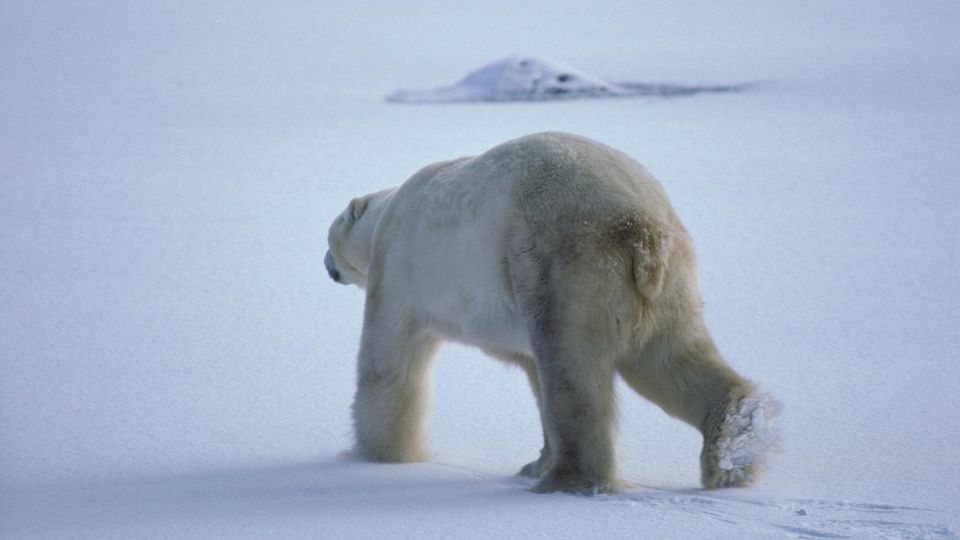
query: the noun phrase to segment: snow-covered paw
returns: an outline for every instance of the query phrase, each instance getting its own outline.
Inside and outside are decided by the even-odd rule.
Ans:
[[[778,438],[773,427],[772,419],[779,411],[779,404],[768,395],[748,395],[730,403],[720,421],[706,434],[704,446],[701,456],[702,482],[705,488],[717,488],[747,486],[755,482],[764,464],[765,457]]]

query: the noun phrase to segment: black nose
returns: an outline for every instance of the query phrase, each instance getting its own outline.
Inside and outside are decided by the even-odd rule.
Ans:
[[[334,260],[330,251],[328,250],[325,255],[324,264],[331,279],[339,283],[340,279],[340,273],[336,267]]]

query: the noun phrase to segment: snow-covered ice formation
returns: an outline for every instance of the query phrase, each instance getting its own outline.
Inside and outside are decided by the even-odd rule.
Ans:
[[[493,62],[470,73],[462,80],[450,86],[419,90],[399,90],[388,96],[387,101],[401,103],[433,103],[495,101],[541,101],[562,99],[649,96],[671,97],[706,92],[728,92],[743,90],[748,85],[704,86],[693,86],[635,83],[614,83],[561,64],[534,57],[515,55]]]

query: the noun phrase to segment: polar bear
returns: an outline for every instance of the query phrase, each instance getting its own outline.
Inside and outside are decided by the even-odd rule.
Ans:
[[[428,370],[443,339],[474,345],[494,357],[523,368],[538,402],[545,443],[539,457],[519,471],[537,480],[532,491],[611,492],[623,487],[616,474],[614,377],[617,373],[638,393],[702,433],[701,478],[706,488],[748,485],[756,476],[773,437],[769,422],[776,404],[724,362],[705,328],[693,250],[689,238],[660,185],[641,165],[614,149],[579,136],[544,132],[506,142],[482,154],[428,165],[399,186],[354,199],[330,227],[325,265],[332,280],[367,290],[353,411],[356,456],[376,461],[405,462],[426,460],[424,420],[429,393]]]

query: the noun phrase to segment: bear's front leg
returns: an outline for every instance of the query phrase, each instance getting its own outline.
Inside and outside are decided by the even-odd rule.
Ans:
[[[540,455],[537,459],[522,466],[518,474],[524,476],[535,479],[539,479],[548,468],[553,459],[552,452],[549,446],[549,442],[545,437],[544,445],[541,450]]]
[[[429,457],[425,441],[425,418],[430,398],[429,368],[440,342],[436,338],[417,328],[413,322],[392,316],[368,299],[358,361],[357,388],[352,409],[356,440],[353,454],[369,460],[387,462],[406,462],[423,461]]]
[[[537,365],[534,358],[518,355],[509,360],[521,366],[528,378],[529,383],[534,394],[543,431],[543,445],[538,459],[524,465],[519,472],[520,475],[535,479],[539,479],[550,466],[553,460],[553,453],[547,433],[545,423],[546,419]]]

